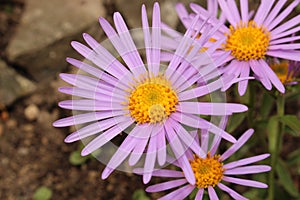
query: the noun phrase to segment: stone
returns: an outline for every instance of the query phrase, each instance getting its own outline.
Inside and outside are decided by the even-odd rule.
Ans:
[[[22,68],[36,80],[38,81],[42,81],[57,74],[57,72],[63,71],[67,65],[65,61],[65,56],[73,56],[75,51],[70,46],[70,41],[81,38],[81,33],[87,31],[92,27],[98,26],[98,18],[101,16],[105,16],[105,10],[100,0],[89,1],[87,0],[67,0],[63,1],[59,0],[25,0],[25,4],[26,6],[15,35],[13,37],[6,50],[6,54],[9,61],[16,64]]]
[[[40,110],[39,109],[35,104],[31,104],[25,108],[24,113],[25,116],[27,120],[32,121],[36,119],[37,119],[37,118],[39,115]]]
[[[7,66],[5,62],[0,60],[0,72],[1,70],[0,77],[0,104],[7,106],[11,105],[14,101],[32,92],[36,89],[36,87],[35,83],[26,78],[19,74],[13,69],[12,68]]]

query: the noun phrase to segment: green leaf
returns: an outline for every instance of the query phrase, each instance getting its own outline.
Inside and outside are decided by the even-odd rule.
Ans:
[[[277,148],[276,143],[276,138],[278,134],[278,125],[279,125],[278,121],[278,117],[276,116],[272,116],[269,121],[267,125],[267,129],[269,141],[269,151],[271,152],[275,152],[276,148]]]
[[[52,190],[44,186],[40,187],[35,191],[33,199],[36,200],[47,200],[51,199],[52,195]]]
[[[246,116],[246,113],[238,113],[233,115],[232,115],[229,120],[227,127],[227,131],[230,133],[234,132],[237,127],[243,122]]]
[[[279,118],[280,122],[286,125],[294,131],[296,135],[300,136],[300,122],[296,116],[294,115],[285,115]]]
[[[298,164],[296,163],[300,164],[300,148],[298,148],[298,149],[294,151],[288,155],[288,163],[289,165]]]
[[[69,157],[69,162],[74,165],[81,165],[86,162],[86,159],[87,161],[88,157],[82,157],[79,150],[72,152]]]
[[[150,198],[148,197],[143,189],[139,189],[135,191],[132,196],[132,200],[150,200]]]
[[[282,185],[286,192],[288,192],[291,196],[296,197],[300,196],[299,195],[298,191],[295,185],[294,184],[289,171],[287,170],[288,168],[286,164],[283,160],[279,159],[277,164],[276,167],[276,171]]]

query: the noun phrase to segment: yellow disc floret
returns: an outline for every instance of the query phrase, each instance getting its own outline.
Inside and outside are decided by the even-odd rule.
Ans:
[[[230,26],[230,32],[227,36],[227,38],[225,46],[225,50],[231,50],[231,55],[238,60],[243,61],[247,61],[252,59],[256,60],[259,59],[264,58],[268,48],[270,39],[270,35],[269,31],[265,28],[257,25],[254,21],[250,21],[247,23],[240,22],[236,27]]]
[[[130,96],[129,95],[128,107],[131,117],[133,117],[137,123],[154,123],[163,122],[171,113],[175,111],[175,105],[179,102],[176,93],[172,89],[168,81],[162,76],[158,76],[153,78],[147,78],[136,86],[134,90],[132,90]]]
[[[207,188],[210,186],[214,187],[216,185],[220,182],[223,176],[223,172],[225,171],[223,167],[223,163],[222,163],[218,160],[220,156],[221,155],[215,155],[211,158],[210,153],[208,153],[206,158],[199,158],[198,156],[194,155],[194,160],[190,162],[193,171],[196,179],[196,186],[199,188]]]

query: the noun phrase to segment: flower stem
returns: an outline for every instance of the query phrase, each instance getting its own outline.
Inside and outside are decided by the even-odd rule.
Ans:
[[[284,126],[286,126],[282,123],[279,123],[279,128],[274,137],[276,147],[273,152],[269,152],[271,153],[271,164],[272,170],[270,171],[269,178],[269,185],[268,200],[274,200],[275,186],[275,174],[277,162],[280,155],[281,148],[282,144],[282,139],[284,131]],[[276,106],[277,104],[277,113],[278,119],[283,116],[284,116],[285,108],[285,99],[284,95],[280,95],[280,93],[277,97]]]

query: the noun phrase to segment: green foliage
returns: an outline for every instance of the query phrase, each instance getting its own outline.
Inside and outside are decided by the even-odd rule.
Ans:
[[[233,115],[229,118],[228,126],[227,124],[227,130],[229,133],[233,133],[241,124],[244,120],[246,116],[246,112],[242,113],[238,113]]]
[[[283,188],[284,188],[286,192],[287,192],[293,197],[299,197],[299,194],[296,187],[295,186],[291,177],[291,175],[286,164],[283,160],[279,159],[278,158],[278,162],[276,166],[276,171]]]
[[[276,139],[278,132],[279,125],[278,121],[278,117],[276,116],[272,116],[274,117],[271,117],[269,121],[267,126],[269,142],[269,151],[271,152],[275,152],[275,149],[278,148],[276,143]]]
[[[148,197],[143,189],[139,189],[135,191],[132,196],[132,200],[150,200],[150,198]]]
[[[74,165],[80,165],[84,164],[89,157],[85,157],[81,156],[80,151],[81,150],[77,150],[77,151],[72,152],[69,157],[69,162]]]
[[[279,121],[282,123],[288,126],[293,132],[295,136],[300,136],[300,122],[296,116],[294,115],[285,115],[281,117],[280,116]]]
[[[52,190],[47,187],[43,186],[41,187],[39,187],[35,192],[33,198],[35,200],[47,200],[51,199],[52,195]]]

